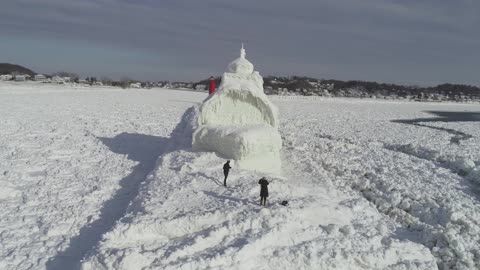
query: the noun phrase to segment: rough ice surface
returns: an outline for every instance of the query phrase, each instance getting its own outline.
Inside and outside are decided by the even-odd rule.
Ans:
[[[37,84],[0,83],[0,205],[0,269],[243,269],[480,269],[480,126],[478,122],[440,121],[427,111],[480,113],[479,104],[426,103],[332,98],[270,98],[280,109],[281,116],[277,125],[283,139],[281,153],[283,176],[270,177],[270,195],[266,207],[259,206],[259,179],[264,173],[232,167],[227,188],[223,187],[222,158],[212,152],[191,152],[193,127],[197,125],[198,107],[189,108],[189,103],[203,101],[205,93],[159,89],[129,91],[105,87],[88,88]],[[418,119],[418,124],[407,124],[396,121]],[[284,207],[278,203],[287,199],[290,206]],[[460,132],[469,135],[455,140]]]
[[[226,159],[233,159],[238,167],[279,174],[281,170],[280,153],[282,142],[278,129],[278,110],[263,92],[263,79],[254,69],[252,64],[245,58],[245,52],[242,46],[240,57],[229,64],[227,71],[223,74],[221,83],[217,91],[203,102],[199,107],[192,140],[192,147],[196,150],[212,151],[216,152]]]

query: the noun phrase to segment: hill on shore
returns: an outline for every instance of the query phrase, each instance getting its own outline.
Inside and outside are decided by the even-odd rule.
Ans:
[[[0,74],[28,74],[26,75],[34,76],[36,73],[33,71],[25,67],[18,65],[7,63],[0,63]]]

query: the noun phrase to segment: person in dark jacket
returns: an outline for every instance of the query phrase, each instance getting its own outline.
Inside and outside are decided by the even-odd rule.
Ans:
[[[224,164],[223,169],[225,178],[224,179],[224,185],[226,188],[226,182],[229,172],[229,171],[231,168],[232,167],[228,164],[230,164],[230,160],[229,160]]]
[[[258,183],[261,185],[260,195],[261,199],[260,204],[261,206],[263,202],[263,205],[266,206],[266,202],[268,195],[268,188],[269,182],[264,178],[266,177],[262,177],[259,181]]]

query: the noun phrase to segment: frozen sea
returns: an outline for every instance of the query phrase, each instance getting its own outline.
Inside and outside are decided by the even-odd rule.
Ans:
[[[280,131],[283,141],[281,175],[265,175],[258,172],[237,170],[233,164],[227,188],[223,187],[222,158],[215,154],[181,149],[172,150],[168,148],[176,138],[169,137],[186,109],[206,98],[206,93],[161,89],[142,90],[0,82],[0,257],[0,269],[388,269],[480,269],[480,104],[410,102],[358,99],[287,97],[269,96],[280,109]],[[258,179],[263,176],[270,180],[270,195],[267,207],[260,207]],[[279,204],[283,199],[290,202],[286,207]]]

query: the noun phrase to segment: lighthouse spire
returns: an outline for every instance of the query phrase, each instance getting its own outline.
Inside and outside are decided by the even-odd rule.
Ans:
[[[243,43],[242,41],[242,46],[240,52],[240,57],[244,59],[245,59],[246,54]]]

